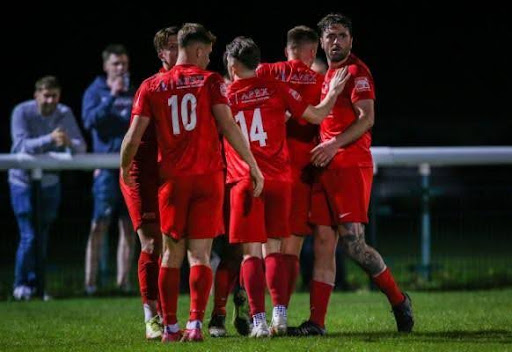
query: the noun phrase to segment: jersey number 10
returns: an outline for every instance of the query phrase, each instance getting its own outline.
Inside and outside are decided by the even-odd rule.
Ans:
[[[251,121],[250,131],[248,132],[246,120],[245,116],[243,111],[238,112],[235,116],[235,120],[240,126],[242,132],[246,139],[250,142],[259,142],[260,147],[266,146],[267,133],[264,131],[262,119],[261,112],[260,108],[256,108],[253,113],[252,122]]]
[[[173,134],[178,136],[181,132],[180,125],[179,116],[181,116],[181,120],[183,127],[185,131],[191,131],[196,127],[197,121],[196,109],[197,103],[197,99],[192,93],[187,93],[182,97],[181,104],[178,103],[178,96],[176,95],[171,96],[168,100],[168,104],[171,108],[171,114]]]

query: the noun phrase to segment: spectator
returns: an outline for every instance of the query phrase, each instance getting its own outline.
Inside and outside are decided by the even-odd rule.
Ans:
[[[134,93],[129,84],[129,56],[125,47],[118,44],[110,44],[102,52],[103,66],[106,75],[98,76],[85,92],[83,99],[82,116],[85,128],[92,134],[93,153],[119,153],[122,140],[128,128]],[[86,251],[85,270],[85,290],[87,294],[94,294],[97,289],[97,275],[100,256],[101,246],[104,241],[114,214],[118,214],[119,238],[117,253],[117,287],[124,291],[130,291],[129,274],[133,253],[135,238],[132,232],[130,219],[119,188],[119,169],[96,169],[94,173],[93,188],[94,206],[92,222]]]
[[[20,239],[16,255],[14,287],[13,295],[16,300],[27,300],[37,296],[42,298],[45,294],[44,287],[44,277],[49,227],[56,218],[60,202],[60,182],[58,172],[43,172],[40,191],[37,195],[44,206],[38,207],[34,200],[36,188],[31,182],[29,170],[10,169],[8,178],[10,187],[11,201],[20,232]],[[52,76],[46,76],[39,79],[35,84],[34,99],[23,102],[14,108],[11,119],[12,153],[40,154],[52,151],[61,152],[83,153],[87,148],[71,109],[67,106],[60,103],[61,87],[57,79]]]

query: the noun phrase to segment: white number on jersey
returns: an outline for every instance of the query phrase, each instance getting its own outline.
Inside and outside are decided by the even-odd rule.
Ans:
[[[256,108],[254,111],[249,133],[248,132],[245,116],[242,110],[236,114],[235,119],[240,126],[242,132],[245,137],[249,142],[253,142],[258,141],[261,148],[262,147],[266,146],[267,133],[264,131],[261,113],[260,108]]]
[[[187,93],[182,97],[181,104],[178,103],[178,96],[176,95],[171,96],[168,100],[168,103],[171,108],[171,114],[173,134],[177,135],[181,133],[179,119],[180,114],[183,127],[185,131],[189,131],[193,130],[196,126],[197,120],[196,109],[197,103],[197,99],[192,93]],[[178,105],[180,105],[180,111],[179,113]]]

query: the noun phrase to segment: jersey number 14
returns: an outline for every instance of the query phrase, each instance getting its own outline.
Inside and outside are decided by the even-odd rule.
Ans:
[[[242,132],[246,139],[250,142],[259,142],[260,147],[266,146],[267,133],[264,131],[262,119],[261,112],[260,108],[256,108],[253,113],[253,116],[249,133],[247,126],[246,119],[243,111],[238,112],[235,116],[235,120],[240,126]]]

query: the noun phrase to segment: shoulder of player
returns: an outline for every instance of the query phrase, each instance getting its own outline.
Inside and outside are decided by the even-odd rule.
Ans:
[[[356,55],[352,54],[351,55],[350,61],[349,65],[353,65],[357,66],[357,74],[360,75],[368,75],[371,77],[372,75],[370,70],[368,66],[359,58]]]

